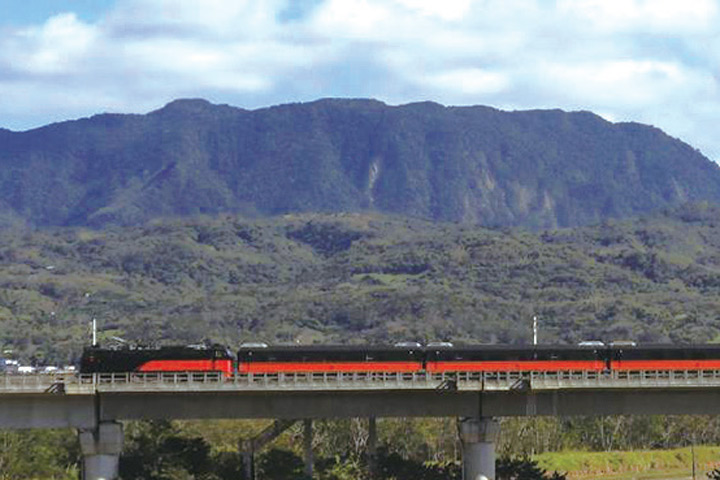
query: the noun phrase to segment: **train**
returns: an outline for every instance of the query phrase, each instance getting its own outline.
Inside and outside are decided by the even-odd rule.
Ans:
[[[264,343],[244,343],[234,355],[228,347],[220,345],[172,346],[149,348],[104,348],[96,346],[84,348],[79,368],[80,374],[99,373],[164,373],[173,372],[216,373],[229,378],[236,374],[351,373],[407,373],[498,372],[547,372],[683,370],[720,370],[720,344],[691,345],[636,345],[631,342],[606,345],[600,342],[584,342],[578,345],[543,345],[523,346],[489,345],[457,345],[447,342],[437,342],[424,345],[413,342],[402,342],[394,345],[309,345],[272,346]]]

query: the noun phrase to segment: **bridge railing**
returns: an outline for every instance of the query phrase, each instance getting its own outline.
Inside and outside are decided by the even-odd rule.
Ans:
[[[81,376],[73,373],[66,374],[6,374],[0,375],[0,393],[65,393],[65,387],[69,385],[73,386],[75,391],[83,389],[88,393],[94,392],[94,386],[91,378],[81,378]]]
[[[554,389],[600,388],[604,389],[623,388],[653,388],[720,387],[720,371],[716,370],[643,370],[641,371],[612,371],[554,372],[533,372],[530,378],[530,388],[534,390]]]
[[[94,379],[98,389],[103,391],[124,390],[130,388],[138,390],[148,389],[153,390],[159,389],[166,390],[180,389],[185,390],[324,390],[359,389],[429,389],[436,388],[437,379],[422,372],[402,373],[368,372],[301,372],[297,373],[239,374],[232,376],[225,376],[220,374],[184,373],[144,374],[98,374]],[[476,380],[480,381],[482,377],[478,376]]]
[[[240,374],[229,376],[220,373],[206,372],[66,374],[0,375],[0,393],[92,393],[96,391],[114,392],[127,391],[205,391],[226,390],[237,391],[288,390],[389,390],[393,389],[499,391],[532,391],[574,389],[667,388],[720,388],[720,370],[684,370],[680,371],[628,371],[498,372],[450,372],[436,373],[420,372],[402,373],[368,372],[288,373],[264,374]]]

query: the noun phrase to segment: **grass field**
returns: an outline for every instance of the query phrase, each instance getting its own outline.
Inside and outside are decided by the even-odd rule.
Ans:
[[[663,479],[692,479],[692,462],[693,454],[690,446],[682,449],[617,452],[561,452],[545,453],[534,457],[541,466],[549,471],[567,472],[570,479],[593,479],[598,478],[618,480]],[[697,479],[705,479],[707,471],[720,467],[720,446],[696,446],[694,451]]]

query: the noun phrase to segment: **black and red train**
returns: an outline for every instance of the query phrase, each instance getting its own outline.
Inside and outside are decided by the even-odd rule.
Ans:
[[[225,347],[217,345],[203,346],[180,346],[121,348],[113,349],[103,348],[96,346],[85,348],[80,362],[80,373],[115,373],[126,372],[149,373],[180,372],[215,372],[230,376],[234,373],[235,365],[234,357],[230,350]]]
[[[80,373],[157,372],[214,372],[229,377],[235,374],[320,373],[329,372],[385,373],[499,372],[623,371],[674,370],[720,370],[720,345],[675,346],[671,345],[611,345],[571,346],[555,345],[519,346],[430,344],[423,346],[411,342],[388,346],[336,346],[328,345],[306,346],[268,346],[264,344],[248,344],[241,346],[235,357],[225,346],[175,346],[171,347],[106,349],[95,346],[86,348],[81,358]]]

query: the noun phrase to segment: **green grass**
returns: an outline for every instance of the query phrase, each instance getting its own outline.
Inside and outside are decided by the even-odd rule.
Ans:
[[[618,480],[690,477],[692,469],[692,453],[689,446],[681,449],[616,452],[552,452],[540,454],[535,457],[541,467],[551,471],[568,472],[570,478],[610,478]],[[720,446],[696,446],[695,451],[695,461],[697,473],[697,478],[705,478],[705,472],[720,466]]]

